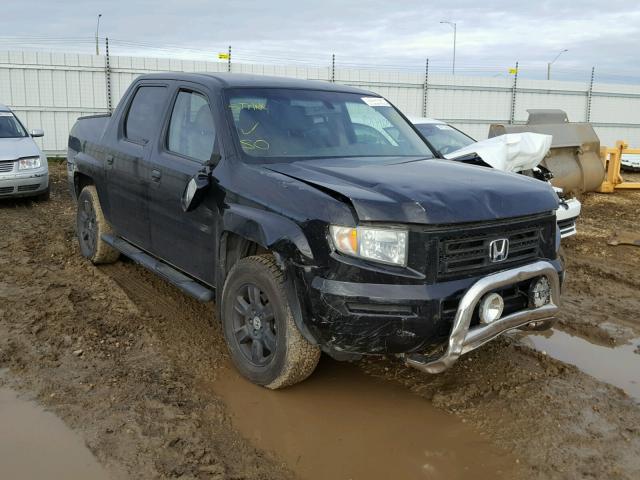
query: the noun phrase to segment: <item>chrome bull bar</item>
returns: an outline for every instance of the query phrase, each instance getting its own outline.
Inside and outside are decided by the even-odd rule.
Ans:
[[[469,288],[460,301],[454,320],[446,351],[442,356],[437,357],[414,353],[401,355],[407,365],[428,373],[439,373],[451,367],[461,355],[477,348],[505,332],[509,330],[521,327],[533,322],[553,319],[559,309],[560,295],[560,283],[558,274],[552,264],[546,261],[539,261],[534,263],[489,275],[479,280]],[[542,276],[546,277],[550,283],[551,293],[549,303],[536,308],[530,308],[507,315],[488,324],[469,328],[474,309],[483,296],[487,293],[500,288]]]

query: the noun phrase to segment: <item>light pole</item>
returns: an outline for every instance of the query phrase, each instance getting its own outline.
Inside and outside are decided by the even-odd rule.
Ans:
[[[99,56],[99,31],[100,19],[102,15],[103,14],[98,14],[97,21],[96,33],[95,37],[96,47],[96,55]]]
[[[550,80],[551,66],[561,55],[563,53],[568,51],[568,49],[564,49],[560,51],[552,61],[547,64],[547,80]]]
[[[455,22],[447,21],[440,21],[441,24],[447,24],[451,26],[452,26],[454,34],[453,47],[453,55],[452,70],[452,74],[455,75],[455,71],[456,49],[456,45],[457,29],[457,25]]]

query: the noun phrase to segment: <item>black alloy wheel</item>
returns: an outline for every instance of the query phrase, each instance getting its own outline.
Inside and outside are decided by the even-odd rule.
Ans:
[[[270,362],[276,352],[277,342],[277,330],[273,308],[268,296],[256,284],[244,284],[238,289],[234,304],[233,315],[233,327],[235,339],[241,352],[250,363],[256,366],[265,366]]]
[[[98,231],[96,219],[96,213],[91,201],[87,198],[83,198],[79,206],[78,219],[78,236],[83,255],[89,257],[93,257],[97,244],[97,235]]]

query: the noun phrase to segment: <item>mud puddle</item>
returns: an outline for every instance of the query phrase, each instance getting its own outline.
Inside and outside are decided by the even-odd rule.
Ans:
[[[215,380],[214,389],[224,400],[232,414],[234,426],[258,447],[274,453],[303,479],[369,479],[482,479],[513,478],[516,459],[489,445],[487,439],[455,417],[437,410],[426,401],[402,388],[366,375],[353,366],[323,358],[316,372],[306,382],[282,391],[270,391],[254,385],[242,378],[230,367]]]
[[[2,471],[0,476],[7,479],[36,480],[46,479],[51,480],[84,480],[88,479],[97,480],[108,479],[109,475],[104,471],[84,444],[58,417],[44,410],[34,402],[20,398],[15,391],[0,387],[0,463]]]
[[[553,358],[575,366],[584,372],[600,380],[621,388],[630,396],[640,403],[640,338],[636,338],[624,345],[612,347],[592,343],[580,337],[571,335],[562,331],[554,329],[548,332],[537,334],[525,334],[519,337],[522,343],[536,350],[545,352]]]

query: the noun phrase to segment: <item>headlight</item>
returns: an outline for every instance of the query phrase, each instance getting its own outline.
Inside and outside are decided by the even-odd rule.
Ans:
[[[384,263],[405,266],[407,258],[407,246],[408,232],[402,229],[357,227],[356,228],[331,225],[330,232],[334,246],[340,252],[349,255]]]
[[[41,162],[40,157],[26,157],[28,158],[23,158],[18,161],[18,169],[20,170],[33,169],[38,168],[41,166]]]

